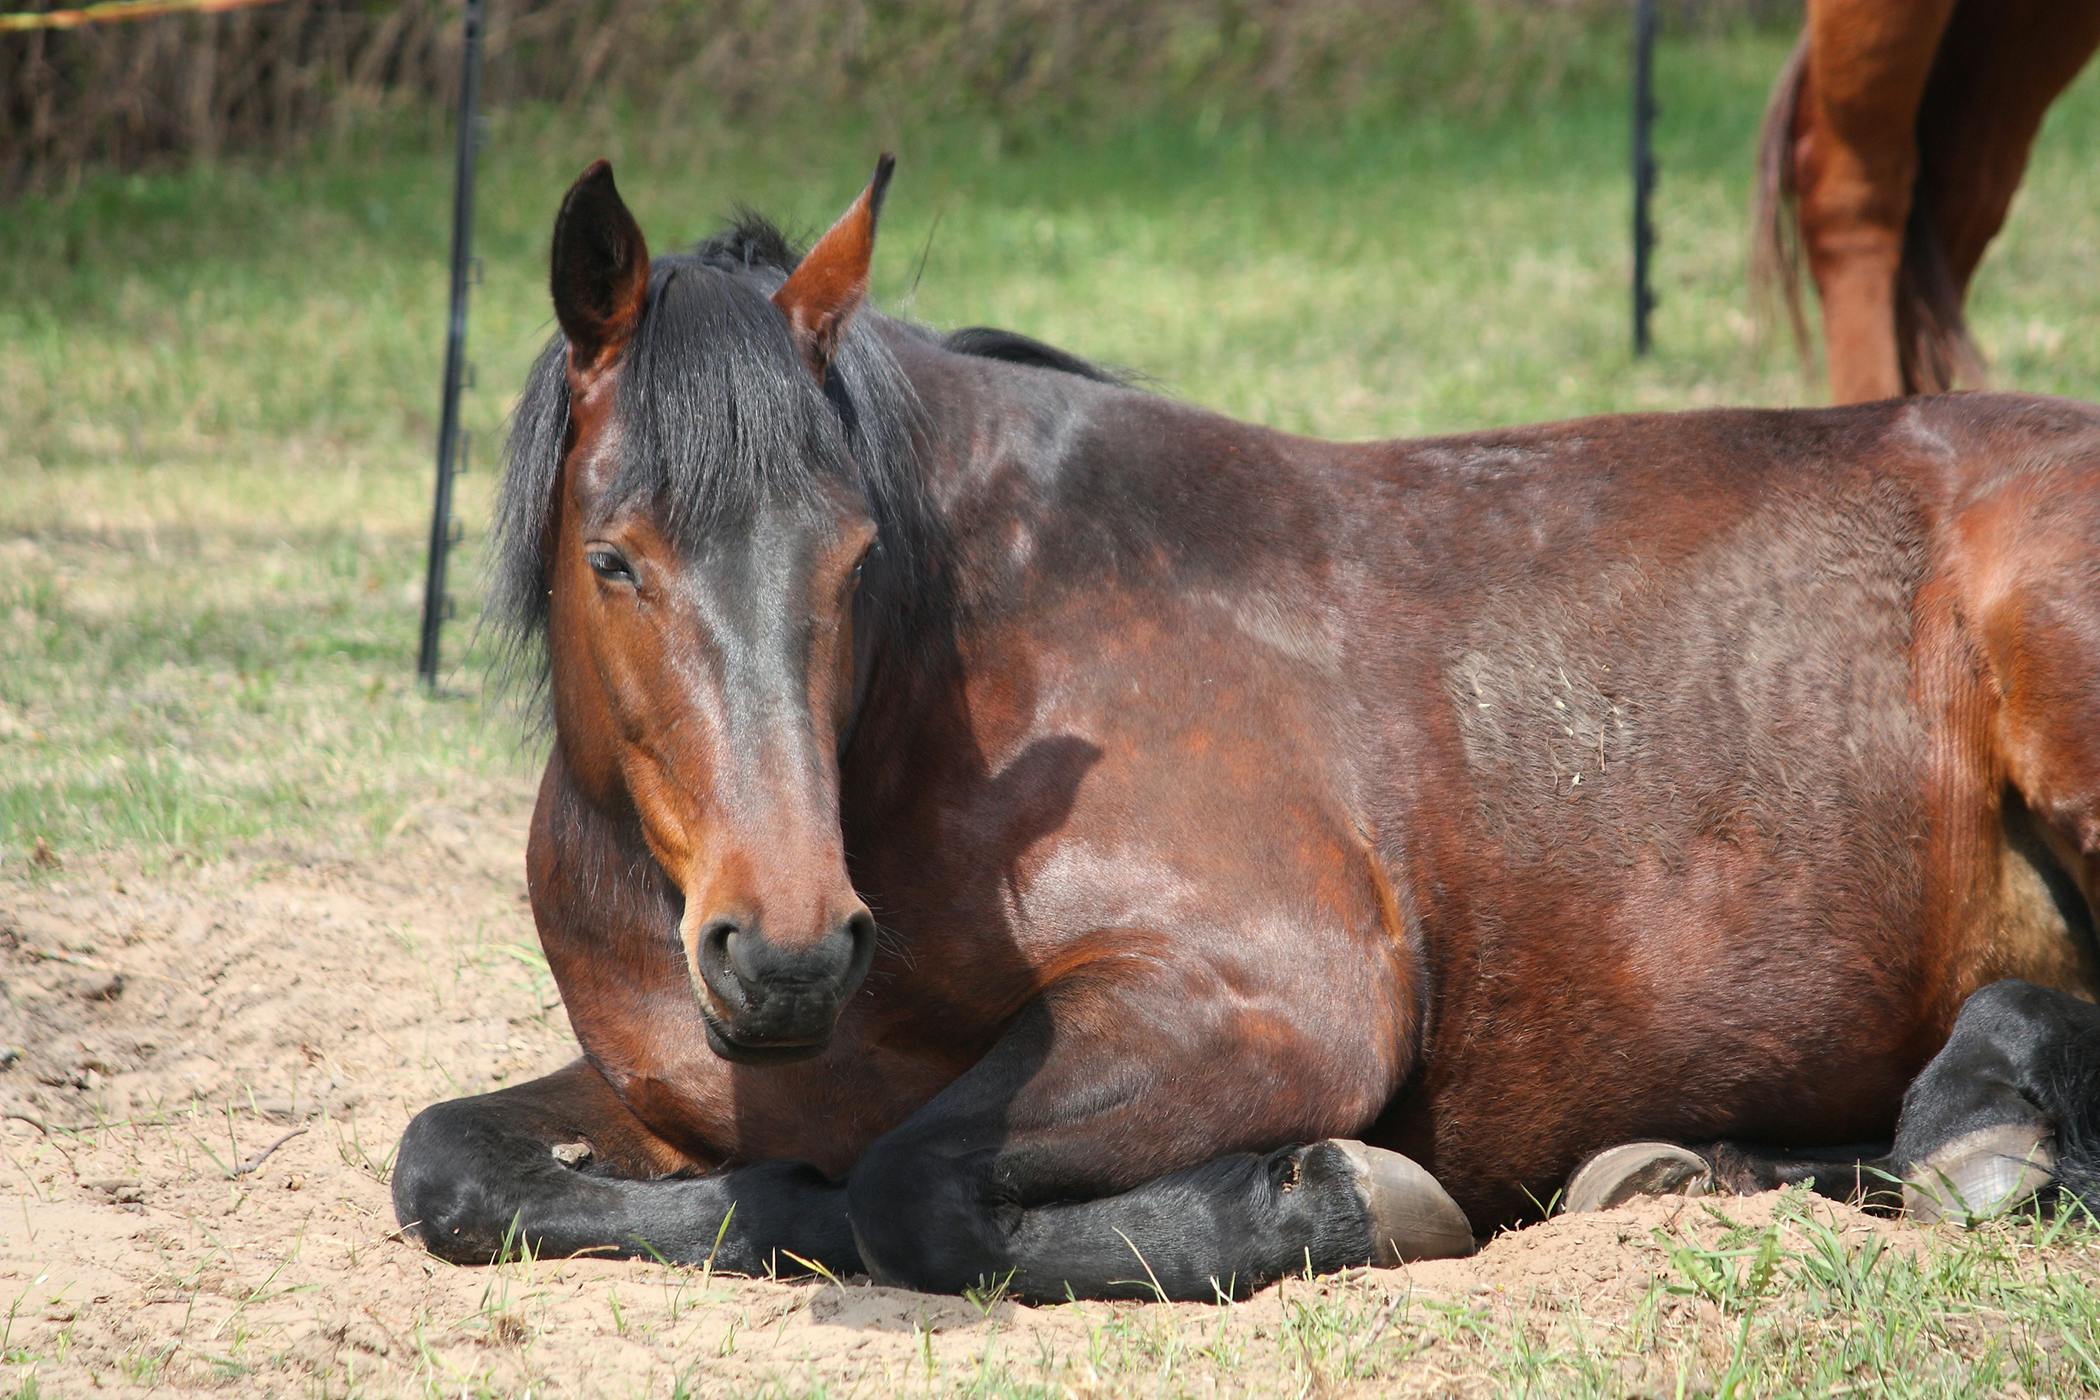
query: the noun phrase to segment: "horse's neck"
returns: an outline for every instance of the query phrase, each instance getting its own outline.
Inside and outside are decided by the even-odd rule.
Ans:
[[[1017,471],[1054,467],[1073,436],[1097,411],[1114,388],[1079,376],[955,352],[914,337],[896,342],[897,358],[912,385],[923,415],[924,438],[919,466],[933,507],[951,533],[980,523],[972,514],[983,496]]]
[[[931,499],[954,541],[962,589],[996,587],[998,574],[1026,566],[1032,582],[1052,581],[1036,570],[1115,568],[1140,556],[1173,560],[1203,552],[1212,577],[1232,569],[1216,542],[1232,540],[1251,569],[1263,554],[1293,554],[1319,545],[1305,534],[1320,523],[1278,504],[1298,500],[1339,467],[1357,463],[1362,451],[1229,419],[1202,407],[1057,370],[962,355],[920,342],[898,354],[926,412],[926,442],[921,464]]]
[[[1070,532],[1128,526],[1131,506],[1154,506],[1171,497],[1181,510],[1149,516],[1153,526],[1167,530],[1206,523],[1195,518],[1214,494],[1229,494],[1234,477],[1277,461],[1291,439],[1257,426],[1238,423],[1191,405],[1056,369],[952,352],[936,344],[917,339],[897,346],[897,359],[911,382],[925,418],[920,470],[937,517],[966,554],[988,534],[994,555],[1017,524]],[[1072,472],[1085,472],[1088,489],[1072,490]]]

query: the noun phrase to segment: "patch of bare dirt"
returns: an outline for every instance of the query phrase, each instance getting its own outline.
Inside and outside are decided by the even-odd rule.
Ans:
[[[1234,1392],[1466,1388],[1437,1347],[1465,1345],[1453,1318],[1569,1306],[1608,1318],[1635,1309],[1670,1265],[1657,1231],[1719,1237],[1771,1221],[1777,1197],[1704,1204],[1662,1200],[1504,1236],[1473,1259],[1283,1285],[1235,1308],[1087,1304],[1030,1310],[999,1299],[928,1298],[865,1284],[747,1281],[646,1265],[581,1260],[457,1270],[396,1239],[384,1174],[400,1128],[422,1104],[539,1073],[574,1053],[565,1020],[537,952],[520,873],[525,810],[514,793],[465,809],[428,806],[406,820],[377,859],[353,860],[288,849],[150,871],[122,861],[8,871],[0,880],[0,1165],[0,1383],[35,1377],[46,1393],[475,1393],[632,1394],[830,1388],[860,1394],[961,1389],[997,1374],[1071,1393]],[[1888,1232],[1892,1227],[1838,1207],[1812,1207],[1839,1232]]]

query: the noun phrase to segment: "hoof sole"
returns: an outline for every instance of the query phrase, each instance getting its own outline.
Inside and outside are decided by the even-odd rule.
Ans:
[[[1927,1223],[1944,1222],[1967,1226],[1994,1219],[2028,1205],[2055,1177],[2056,1159],[2051,1134],[2039,1126],[2012,1124],[1983,1129],[1958,1139],[1931,1155],[1908,1174],[1903,1189],[1905,1211],[1913,1218]]]
[[[1684,1147],[1662,1142],[1633,1142],[1610,1148],[1589,1159],[1568,1182],[1563,1203],[1564,1213],[1578,1213],[1611,1208],[1639,1197],[1677,1195],[1696,1197],[1711,1194],[1715,1185],[1712,1169],[1704,1159]]]
[[[1385,1268],[1415,1260],[1458,1257],[1471,1254],[1475,1247],[1474,1235],[1464,1211],[1424,1168],[1404,1155],[1351,1140],[1333,1140],[1353,1170],[1369,1212],[1374,1245],[1372,1263]]]

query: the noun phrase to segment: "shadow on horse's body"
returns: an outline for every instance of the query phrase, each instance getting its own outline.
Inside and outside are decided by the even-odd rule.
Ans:
[[[1694,1144],[1597,1158],[1584,1204],[1659,1185],[1747,1188],[1806,1177],[1845,1190],[1863,1153],[1902,1179],[1919,1209],[1957,1214],[2094,1183],[2100,1047],[2092,911],[2100,886],[2100,411],[2061,401],[1977,396],[1822,412],[1725,412],[1603,419],[1429,441],[1337,445],[1281,435],[1122,386],[1064,354],[992,331],[949,337],[860,313],[886,163],[874,186],[803,260],[756,224],[654,265],[602,165],[570,191],[553,244],[561,327],[520,406],[504,495],[498,604],[526,644],[544,644],[555,737],[528,848],[533,910],[586,1058],[543,1080],[425,1110],[400,1147],[396,1209],[439,1254],[484,1261],[512,1235],[545,1251],[651,1252],[751,1271],[803,1261],[937,1290],[1008,1276],[1019,1294],[1214,1296],[1297,1270],[1465,1251],[1477,1231],[1534,1216],[1590,1154],[1639,1138]]]
[[[2004,223],[2047,110],[2100,46],[2100,5],[2091,0],[1808,0],[1805,31],[1773,94],[1760,144],[1756,258],[1759,273],[1782,290],[1798,343],[1807,346],[1798,282],[1803,261],[1821,299],[1831,392],[1838,402],[1947,390],[1981,375],[1981,358],[1967,332],[1962,306],[1986,249]]]

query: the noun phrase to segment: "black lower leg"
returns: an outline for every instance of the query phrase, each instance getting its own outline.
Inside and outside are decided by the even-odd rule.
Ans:
[[[2053,1176],[2058,1193],[2100,1203],[2100,1009],[2069,995],[2019,980],[2005,980],[1980,989],[1964,1004],[1947,1043],[1906,1092],[1894,1152],[1912,1186],[1912,1208],[1947,1214],[1934,1199],[1949,1184],[1975,1183],[1970,1193],[2031,1192],[2038,1177]],[[1963,1200],[1955,1214],[1972,1216],[2015,1201]]]
[[[701,1176],[641,1180],[616,1176],[587,1161],[573,1165],[562,1160],[532,1114],[513,1111],[500,1094],[436,1104],[412,1121],[397,1155],[392,1189],[398,1218],[438,1256],[460,1263],[486,1263],[508,1250],[559,1256],[657,1257],[678,1263],[704,1263],[735,1273],[799,1272],[805,1260],[843,1274],[860,1269],[846,1217],[843,1189],[803,1163],[764,1163]]]
[[[1697,1149],[1712,1165],[1718,1187],[1741,1195],[1799,1185],[1826,1197],[1875,1210],[1893,1211],[1902,1207],[1901,1174],[1885,1144],[1798,1150],[1724,1141]]]
[[[1875,1209],[1895,1210],[1902,1206],[1901,1177],[1884,1147],[1872,1146],[1795,1150],[1735,1142],[1718,1142],[1695,1147],[1660,1141],[1638,1141],[1615,1146],[1590,1158],[1568,1181],[1564,1207],[1572,1213],[1607,1208],[1642,1196],[1705,1195],[1718,1191],[1744,1195],[1800,1185],[1827,1197]]]
[[[853,1222],[867,1267],[881,1281],[951,1293],[982,1284],[1004,1285],[1020,1298],[1114,1297],[1207,1300],[1242,1295],[1283,1275],[1308,1269],[1317,1273],[1368,1262],[1374,1255],[1373,1228],[1358,1169],[1342,1146],[1325,1142],[1268,1153],[1227,1156],[1103,1199],[1030,1207],[999,1200],[997,1168],[989,1153],[949,1159],[896,1146],[865,1159],[848,1184]]]

